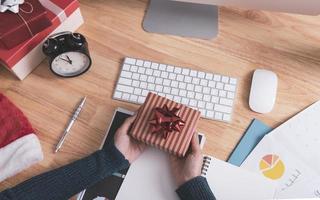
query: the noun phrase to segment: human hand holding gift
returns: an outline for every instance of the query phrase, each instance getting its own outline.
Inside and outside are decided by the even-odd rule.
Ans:
[[[181,157],[185,156],[189,146],[200,116],[200,112],[186,106],[149,92],[144,104],[141,107],[138,113],[135,121],[130,132],[130,135],[137,140],[160,149],[174,155]]]

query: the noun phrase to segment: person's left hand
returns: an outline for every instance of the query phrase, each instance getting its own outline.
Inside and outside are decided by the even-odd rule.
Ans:
[[[130,131],[131,126],[134,121],[136,117],[136,115],[133,116],[128,118],[127,118],[120,128],[117,131],[115,135],[114,142],[116,147],[125,157],[130,163],[130,164],[135,160],[137,159],[139,155],[143,152],[145,148],[145,144],[142,143],[136,140],[129,135],[128,134],[129,129]]]

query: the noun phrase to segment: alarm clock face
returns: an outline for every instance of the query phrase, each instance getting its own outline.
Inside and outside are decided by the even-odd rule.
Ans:
[[[53,72],[60,76],[67,77],[72,77],[80,75],[88,70],[91,64],[91,60],[90,59],[86,54],[79,52],[73,51],[75,52],[66,52],[61,54],[54,58],[54,59],[51,64],[51,68]]]

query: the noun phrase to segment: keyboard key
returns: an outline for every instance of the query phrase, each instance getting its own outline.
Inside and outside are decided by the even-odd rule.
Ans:
[[[117,90],[123,92],[133,93],[134,88],[130,86],[127,86],[119,84],[118,83],[116,91]]]
[[[214,108],[214,104],[212,103],[207,102],[206,105],[206,109],[209,110],[213,110]]]
[[[154,70],[153,74],[155,77],[159,77],[161,73],[162,72],[158,70]]]
[[[142,96],[145,97],[148,95],[149,91],[147,90],[142,90]]]
[[[122,92],[116,91],[114,95],[115,98],[121,99],[122,95]]]
[[[134,94],[139,96],[140,95],[141,95],[142,90],[139,88],[135,88],[134,90]]]
[[[216,88],[219,89],[223,89],[223,83],[219,82],[216,84]]]
[[[193,78],[192,81],[193,84],[198,85],[200,83],[200,79],[198,78]]]
[[[206,110],[204,109],[197,109],[201,112],[201,116],[206,116]]]
[[[124,93],[122,97],[123,99],[128,101],[130,99],[130,95],[128,93]]]
[[[145,101],[145,97],[141,96],[139,96],[138,99],[138,103],[143,104]]]
[[[139,81],[135,80],[133,81],[132,82],[132,86],[137,87],[139,87],[140,83]]]
[[[184,97],[188,96],[187,95],[187,91],[185,90],[180,90],[179,95],[179,96]]]
[[[208,84],[209,87],[215,88],[216,86],[216,82],[212,81],[209,81]]]
[[[223,114],[223,120],[227,121],[231,121],[231,115],[227,114]]]
[[[161,77],[164,78],[168,78],[169,73],[167,72],[163,72],[165,71],[161,72]]]
[[[138,100],[138,96],[134,95],[131,95],[130,98],[130,100],[136,102]]]
[[[176,88],[171,88],[171,94],[174,95],[179,95],[179,90]]]
[[[147,75],[143,74],[140,75],[140,80],[143,81],[147,81],[147,77],[148,79]]]
[[[193,70],[190,71],[190,76],[195,77],[197,77],[197,71]]]
[[[141,82],[140,84],[140,88],[145,89],[147,89],[147,83],[145,82]]]
[[[215,104],[214,109],[219,112],[227,113],[231,113],[231,109],[232,111],[231,107],[217,104]]]
[[[165,71],[166,69],[166,65],[162,64],[159,65],[159,70]]]
[[[176,80],[176,74],[172,73],[169,74],[169,79],[174,80]]]
[[[168,86],[170,86],[171,82],[171,80],[165,79],[163,81],[163,85]]]
[[[149,76],[147,80],[148,83],[154,83],[155,81],[155,77],[151,76]]]
[[[196,106],[197,105],[197,101],[193,99],[190,99],[189,104],[189,106]]]
[[[226,84],[224,88],[225,90],[233,92],[236,90],[236,87],[233,85]]]
[[[207,111],[206,116],[207,117],[212,119],[213,117],[214,119],[214,113],[215,115],[214,111],[209,111],[211,110]]]
[[[153,70],[148,68],[147,70],[146,68],[146,74],[148,75],[152,75],[153,74]]]
[[[211,95],[218,96],[218,90],[216,89],[211,89]]]
[[[233,104],[233,100],[228,99],[224,98],[221,98],[220,100],[220,104],[230,106],[234,105]]]
[[[206,94],[210,94],[210,88],[208,87],[203,87],[203,93]]]
[[[173,100],[174,96],[169,94],[166,94],[166,98],[170,99],[168,100]]]
[[[186,89],[186,83],[182,82],[179,83],[179,88],[182,89]]]
[[[208,86],[208,80],[204,79],[201,79],[200,81],[200,85],[204,86]]]
[[[228,92],[227,94],[227,98],[234,99],[235,97],[235,93],[231,92]]]
[[[189,101],[189,99],[187,98],[182,98],[181,103],[185,105],[188,105]]]
[[[170,94],[171,90],[171,88],[169,87],[164,87],[163,92],[167,94]]]
[[[195,86],[195,91],[200,93],[201,91],[202,93],[202,86],[198,85]]]
[[[229,78],[225,76],[222,76],[221,82],[222,81],[224,83],[228,83],[229,82]]]
[[[189,83],[193,82],[192,81],[192,78],[189,76],[185,76],[184,78],[184,82]]]
[[[206,73],[205,79],[206,78],[208,80],[212,80],[213,78],[213,74],[211,73]]]
[[[192,84],[187,84],[187,90],[193,91],[194,89],[194,85]]]
[[[211,102],[214,103],[218,103],[219,102],[219,98],[215,96],[212,96],[211,98]]]
[[[163,79],[158,77],[157,79],[156,77],[155,83],[161,85],[162,85],[163,81]]]
[[[195,94],[195,92],[188,91],[187,93],[187,97],[191,99],[193,99]]]
[[[219,91],[219,96],[222,97],[226,97],[227,93],[226,91],[222,90]]]
[[[178,74],[176,78],[176,80],[181,82],[184,81],[184,76],[180,74]]]
[[[122,71],[120,75],[122,77],[127,78],[131,78],[132,74],[131,72],[126,71]]]
[[[190,72],[190,70],[185,68],[182,70],[182,74],[188,76]]]
[[[129,71],[130,69],[130,65],[126,64],[123,65],[123,70]]]
[[[177,88],[178,88],[178,86],[179,82],[175,81],[171,81],[171,86]]]
[[[198,101],[198,107],[201,108],[205,108],[205,104],[207,104],[203,101]]]
[[[170,72],[174,72],[174,67],[172,65],[168,65],[167,67],[167,71]]]
[[[159,64],[157,63],[152,63],[151,66],[152,69],[156,69],[157,71]]]
[[[163,88],[164,87],[160,85],[156,85],[155,90],[157,92],[162,92]]]
[[[132,58],[125,58],[125,63],[133,65],[137,64],[136,63],[136,59]]]
[[[137,66],[142,66],[143,65],[143,61],[141,60],[137,60],[136,63]]]
[[[123,78],[121,77],[118,82],[119,84],[131,86],[132,84],[132,80],[131,79]]]
[[[140,76],[141,75],[137,73],[133,73],[132,78],[132,79],[137,80],[139,80]]]
[[[145,73],[146,68],[142,67],[139,67],[138,69],[138,73],[143,74]]]
[[[177,96],[174,96],[173,100],[178,103],[181,103],[181,97]]]
[[[202,100],[203,96],[203,94],[201,93],[196,93],[195,95],[195,99],[200,100]]]
[[[151,67],[151,62],[147,61],[145,61],[143,65],[144,67],[149,68]]]
[[[182,69],[179,67],[175,67],[174,69],[174,73],[179,74],[181,73]]]
[[[219,82],[221,80],[221,76],[219,75],[214,75],[214,76],[213,80]]]
[[[209,95],[204,95],[203,100],[209,102],[210,102],[211,98],[211,96]]]
[[[220,120],[222,120],[223,115],[221,114],[223,113],[216,112],[215,115],[215,119]]]
[[[137,72],[138,71],[138,67],[134,65],[132,67],[131,65],[130,71],[133,72]]]
[[[230,78],[230,84],[236,85],[237,83],[237,79],[233,78]]]
[[[149,83],[148,82],[148,86],[147,89],[151,91],[154,91],[155,89],[155,84]]]

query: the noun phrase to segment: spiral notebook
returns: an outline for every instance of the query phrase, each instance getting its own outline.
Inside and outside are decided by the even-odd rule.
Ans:
[[[179,200],[179,198],[175,192],[177,186],[174,181],[171,173],[168,155],[160,150],[153,148],[148,148],[131,166],[122,185],[116,198],[116,200],[126,200],[130,199],[137,200]],[[206,177],[210,187],[218,200],[235,200],[233,199],[244,200],[273,199],[276,187],[275,182],[263,178],[257,174],[243,169],[228,163],[205,155],[203,163],[202,176]]]

